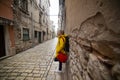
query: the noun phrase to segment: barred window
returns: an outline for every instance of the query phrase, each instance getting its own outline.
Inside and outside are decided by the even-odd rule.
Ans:
[[[23,28],[23,40],[26,41],[30,39],[29,36],[29,29],[25,28]]]

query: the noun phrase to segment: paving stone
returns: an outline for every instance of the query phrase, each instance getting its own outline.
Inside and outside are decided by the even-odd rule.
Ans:
[[[4,70],[0,70],[0,73],[6,72]]]
[[[7,71],[7,69],[2,69],[1,72],[3,73]]]
[[[0,73],[0,77],[5,77],[7,74],[8,73]]]
[[[16,69],[11,72],[19,72],[21,70],[18,69]],[[6,72],[7,72],[7,71],[6,70]]]
[[[43,80],[40,78],[35,78],[32,80]]]
[[[22,73],[26,70],[22,69],[24,70],[22,70],[17,71]]]
[[[16,76],[10,76],[12,77],[9,77],[5,80],[16,80]]]
[[[33,76],[33,73],[30,73],[26,76],[31,77]]]
[[[25,80],[34,80],[34,78],[32,77],[26,77]]]
[[[40,69],[40,67],[38,67],[36,68],[35,66],[34,70],[39,71]]]
[[[24,80],[25,78],[25,76],[19,76],[14,80]]]
[[[48,75],[47,78],[47,80],[55,80],[55,75]]]
[[[42,78],[42,80],[46,80],[46,78]]]
[[[39,77],[40,77],[40,74],[34,74],[33,77],[36,77],[34,78]]]
[[[27,73],[23,73],[19,76],[27,76],[29,74]]]
[[[47,74],[50,74],[54,75],[55,74],[55,70],[51,71]]]
[[[34,70],[33,73],[40,73],[40,71],[36,70]]]
[[[45,67],[41,67],[41,70],[47,70],[47,66],[43,66]]]
[[[42,70],[41,69],[40,74],[44,74],[45,71]]]
[[[7,80],[8,77],[0,77],[0,80]]]
[[[19,74],[17,73],[11,73],[10,76],[17,76]]]
[[[30,70],[26,70],[23,72],[30,73],[34,70],[28,69]]]
[[[5,72],[12,72],[14,70],[8,70]]]

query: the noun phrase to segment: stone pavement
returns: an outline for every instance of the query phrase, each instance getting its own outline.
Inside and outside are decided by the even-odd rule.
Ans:
[[[54,40],[50,40],[39,45],[35,47],[20,53],[15,55],[15,56],[10,57],[1,61],[0,62],[0,80],[68,80],[64,78],[65,71],[62,73],[58,73],[54,71],[58,68],[58,62],[54,62],[53,60],[53,56],[55,52],[55,48],[57,41],[57,39],[52,39]],[[63,67],[64,69],[64,64]]]

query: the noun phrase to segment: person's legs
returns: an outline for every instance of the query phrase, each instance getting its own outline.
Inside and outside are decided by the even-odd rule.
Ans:
[[[59,71],[63,70],[62,69],[62,62],[61,62],[56,58],[54,58],[54,61],[59,61]]]
[[[59,62],[59,69],[61,72],[62,68],[62,62]]]

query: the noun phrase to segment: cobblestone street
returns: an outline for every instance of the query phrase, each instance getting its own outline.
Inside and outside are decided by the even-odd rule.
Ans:
[[[58,74],[60,73],[56,73],[55,70],[57,69],[58,65],[58,63],[53,61],[53,56],[55,51],[55,47],[57,42],[57,39],[53,39],[36,46],[36,47],[30,49],[20,53],[14,56],[8,58],[1,61],[0,62],[0,80],[62,80],[59,78],[62,76]]]

